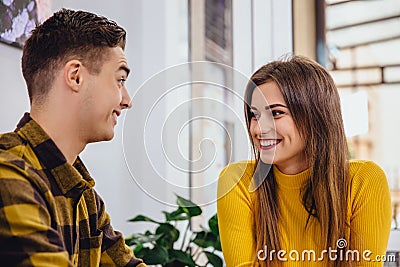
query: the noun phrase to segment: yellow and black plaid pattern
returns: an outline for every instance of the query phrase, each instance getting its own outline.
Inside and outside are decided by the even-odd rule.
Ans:
[[[93,188],[94,182],[79,157],[72,166],[67,163],[65,158],[55,144],[35,121],[26,113],[14,132],[0,135],[0,265],[5,266],[138,266],[146,266],[141,260],[135,258],[131,249],[125,245],[122,235],[111,227],[109,215],[106,213],[103,201]]]

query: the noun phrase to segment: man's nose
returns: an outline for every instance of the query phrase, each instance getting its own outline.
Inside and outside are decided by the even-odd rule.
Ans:
[[[122,109],[128,109],[132,107],[131,99],[127,90],[125,86],[122,89],[122,97],[120,105]]]

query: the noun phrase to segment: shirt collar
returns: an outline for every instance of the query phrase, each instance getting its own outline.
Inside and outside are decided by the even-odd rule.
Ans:
[[[54,142],[40,126],[37,122],[32,119],[29,113],[25,113],[17,126],[16,132],[22,134],[30,145],[31,145],[34,152],[41,163],[43,168],[50,171],[63,194],[72,197],[79,195],[87,188],[93,187],[95,183],[80,158],[77,158],[73,165],[69,164],[64,156]]]

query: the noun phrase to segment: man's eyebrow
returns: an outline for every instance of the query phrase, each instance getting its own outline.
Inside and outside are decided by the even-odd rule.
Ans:
[[[126,72],[127,73],[127,77],[128,77],[130,72],[130,68],[128,67],[124,64],[125,65],[121,65],[118,70],[122,70]]]

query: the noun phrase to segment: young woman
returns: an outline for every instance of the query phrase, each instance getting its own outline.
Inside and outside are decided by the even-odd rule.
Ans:
[[[370,161],[348,159],[348,150],[343,125],[338,92],[333,80],[326,70],[317,63],[304,57],[295,56],[287,60],[272,62],[262,67],[253,74],[245,91],[245,113],[248,131],[255,154],[255,160],[230,164],[221,172],[218,189],[218,217],[222,247],[227,266],[353,266],[357,265],[382,266],[383,262],[378,262],[385,253],[391,224],[391,203],[390,194],[385,174],[377,165]]]

